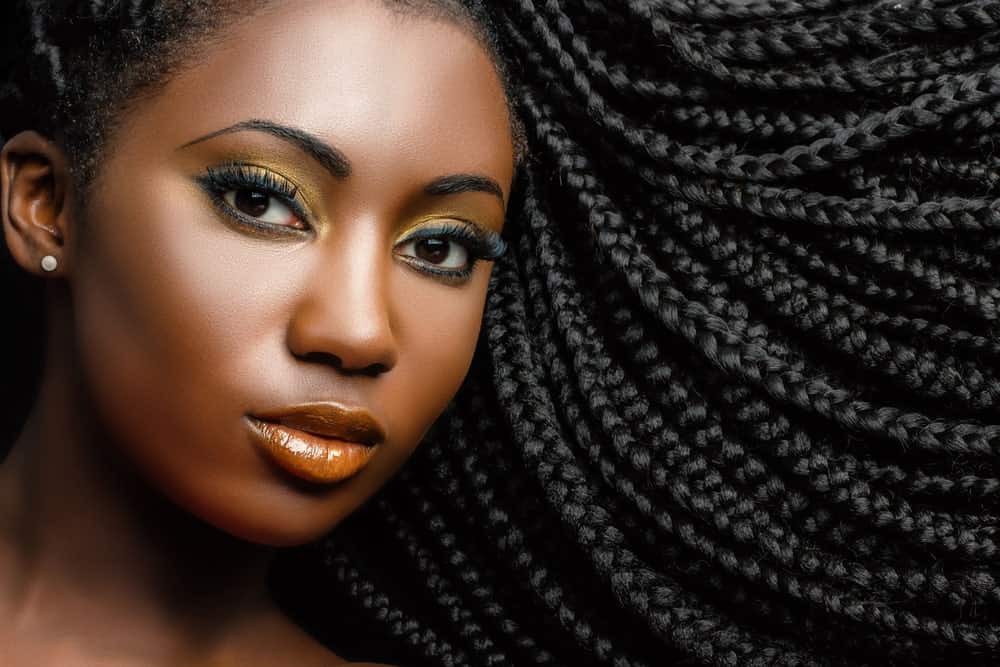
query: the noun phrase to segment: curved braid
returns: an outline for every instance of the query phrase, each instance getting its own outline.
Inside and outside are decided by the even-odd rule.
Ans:
[[[437,433],[409,464],[408,484],[434,487],[438,513],[398,513],[414,535],[433,524],[435,553],[445,559],[452,539],[462,568],[450,577],[457,600],[455,632],[472,618],[494,643],[469,664],[488,664],[490,651],[503,650],[511,664],[638,664],[788,665],[991,664],[1000,646],[1000,583],[995,565],[1000,508],[997,318],[1000,204],[992,149],[1000,100],[998,2],[731,2],[517,0],[497,10],[523,82],[518,94],[533,149],[514,226],[519,238],[495,269],[479,360]],[[421,492],[393,484],[385,490],[384,507],[415,507]],[[480,586],[503,598],[492,622]],[[340,537],[362,546],[366,537],[353,523]],[[602,613],[587,602],[610,597],[613,606]],[[613,626],[613,615],[626,617],[630,630]],[[563,546],[553,554],[545,530]]]
[[[779,535],[774,546],[775,553],[780,553],[781,550],[789,546],[794,547],[796,542],[791,535],[782,535],[779,531],[772,534]],[[990,555],[993,551],[992,544],[988,542],[981,547],[987,551],[974,554],[981,557]],[[768,538],[763,535],[755,537],[753,541],[767,543]],[[734,497],[738,497],[743,494],[734,494]],[[756,511],[760,514],[760,508]],[[619,406],[623,403],[618,402]],[[758,521],[761,519],[758,516]]]

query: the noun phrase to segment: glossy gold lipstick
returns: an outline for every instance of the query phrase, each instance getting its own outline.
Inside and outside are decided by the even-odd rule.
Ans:
[[[248,415],[246,420],[254,443],[266,457],[289,473],[307,481],[319,483],[335,483],[353,476],[370,461],[385,436],[383,428],[371,414],[361,408],[350,408],[333,403],[313,403]]]

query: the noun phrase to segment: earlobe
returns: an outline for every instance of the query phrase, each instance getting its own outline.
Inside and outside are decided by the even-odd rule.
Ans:
[[[10,138],[0,151],[0,220],[3,226],[4,237],[12,257],[24,270],[40,275],[64,275],[67,263],[66,246],[71,220],[72,209],[70,205],[71,183],[68,161],[63,150],[53,142],[35,131],[24,131]]]

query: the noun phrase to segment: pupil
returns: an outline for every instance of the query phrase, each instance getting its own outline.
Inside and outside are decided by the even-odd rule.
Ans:
[[[270,198],[265,192],[250,190],[241,190],[236,192],[235,201],[236,207],[243,212],[251,216],[258,217],[264,214],[268,210]]]
[[[424,239],[417,242],[416,247],[417,255],[423,260],[434,263],[440,263],[448,257],[449,241],[438,239]]]

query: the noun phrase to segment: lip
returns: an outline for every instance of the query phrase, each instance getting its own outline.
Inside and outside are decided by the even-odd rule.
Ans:
[[[312,403],[282,409],[246,415],[246,420],[253,442],[266,457],[290,474],[310,482],[326,484],[338,482],[357,474],[371,459],[385,438],[385,431],[376,419],[364,409],[348,407],[333,403]]]

